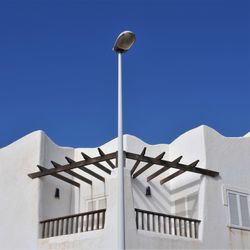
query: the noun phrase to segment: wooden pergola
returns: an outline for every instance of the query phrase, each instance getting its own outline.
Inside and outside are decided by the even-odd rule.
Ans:
[[[73,160],[66,156],[65,158],[69,164],[62,165],[52,161],[51,162],[54,167],[49,169],[38,165],[39,171],[34,173],[28,174],[31,179],[38,178],[45,176],[52,176],[66,182],[79,188],[80,187],[80,183],[65,176],[61,174],[63,172],[69,175],[74,177],[80,181],[92,185],[92,181],[85,176],[78,174],[73,170],[79,169],[86,174],[88,174],[96,179],[100,181],[105,182],[105,176],[106,174],[110,175],[113,169],[117,167],[117,152],[110,153],[106,154],[99,148],[98,149],[99,155],[93,158],[82,152],[83,161],[77,161],[77,162]],[[135,162],[131,170],[131,175],[134,180],[136,178],[147,170],[154,165],[158,165],[162,167],[146,178],[148,182],[152,180],[158,176],[164,173],[171,168],[178,170],[170,175],[160,180],[161,185],[186,172],[190,172],[204,175],[212,177],[216,177],[220,174],[218,172],[206,169],[196,167],[199,161],[199,160],[187,165],[180,163],[182,156],[172,161],[162,160],[162,159],[165,154],[165,151],[155,157],[145,156],[146,150],[146,146],[139,155],[134,153],[124,151],[124,158],[127,159],[134,160]],[[104,175],[98,174],[90,169],[93,165],[100,169]],[[139,169],[139,164],[142,162],[146,163]],[[109,167],[104,166],[101,162],[106,162]],[[111,162],[115,159],[115,163]]]

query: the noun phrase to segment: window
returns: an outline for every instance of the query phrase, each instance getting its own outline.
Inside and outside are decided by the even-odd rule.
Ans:
[[[87,200],[87,211],[92,211],[96,210],[105,209],[106,207],[106,197],[98,197],[100,198],[90,199],[92,200]]]
[[[250,229],[250,225],[249,196],[248,194],[240,193],[241,192],[228,191],[227,193],[228,199],[228,203],[230,219],[230,225],[234,227],[246,229]]]
[[[198,214],[198,193],[194,193],[184,197],[183,197],[177,200],[175,200],[175,214],[178,216],[192,218],[197,218]]]

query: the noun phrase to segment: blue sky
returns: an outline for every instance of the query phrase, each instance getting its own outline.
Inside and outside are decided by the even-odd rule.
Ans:
[[[124,57],[124,133],[133,134],[151,144],[168,143],[184,132],[202,124],[210,126],[226,136],[241,136],[250,131],[250,63],[249,55],[250,11],[249,1],[210,0],[120,1],[86,1],[57,1],[53,0],[15,1],[1,0],[0,5],[0,105],[1,109],[0,148],[35,130],[42,129],[59,145],[78,147],[94,147],[114,138],[117,133],[117,58],[112,49],[116,36],[123,30],[133,30],[138,38],[135,45]]]

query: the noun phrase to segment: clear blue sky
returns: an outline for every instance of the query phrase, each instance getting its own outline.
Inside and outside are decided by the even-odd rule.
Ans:
[[[0,148],[35,130],[43,129],[58,145],[80,147],[96,147],[117,136],[117,57],[111,50],[116,37],[122,30],[133,30],[137,36],[136,44],[124,57],[124,132],[135,135],[151,144],[168,143],[185,131],[202,124],[210,126],[227,136],[240,136],[250,131],[250,62],[249,54],[250,46],[250,5],[248,0],[204,0],[108,1],[73,0],[63,1],[43,0],[25,1],[1,0],[0,5],[0,99],[1,114],[0,137]]]

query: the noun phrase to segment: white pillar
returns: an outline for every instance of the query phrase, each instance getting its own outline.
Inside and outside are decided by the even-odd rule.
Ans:
[[[125,250],[125,217],[124,198],[124,169],[123,142],[123,129],[122,108],[122,54],[118,52],[118,249],[121,250]]]

